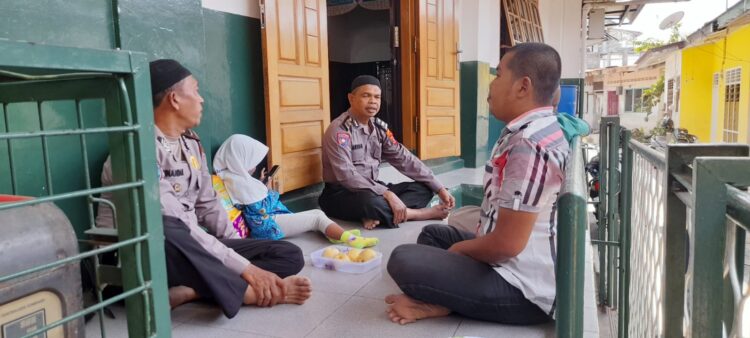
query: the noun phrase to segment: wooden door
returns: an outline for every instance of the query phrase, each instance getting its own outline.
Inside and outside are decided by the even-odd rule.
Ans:
[[[419,24],[418,28],[419,108],[419,155],[421,159],[428,159],[460,155],[460,105],[458,52],[459,53],[457,0],[419,0],[418,16]]]
[[[280,165],[280,172],[277,176],[280,192],[289,191],[322,181],[321,147],[323,134],[330,122],[330,108],[328,66],[327,17],[326,0],[261,0],[261,27],[264,65],[267,144],[270,148],[269,157],[270,165]]]
[[[608,91],[607,106],[608,107],[607,111],[607,115],[610,116],[615,116],[619,115],[619,97],[615,91]]]

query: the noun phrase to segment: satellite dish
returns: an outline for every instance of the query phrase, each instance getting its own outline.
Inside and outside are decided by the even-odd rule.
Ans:
[[[674,13],[673,13],[665,18],[660,24],[659,27],[662,30],[669,29],[673,27],[675,25],[680,22],[680,21],[684,16],[684,12],[682,11],[678,11]]]

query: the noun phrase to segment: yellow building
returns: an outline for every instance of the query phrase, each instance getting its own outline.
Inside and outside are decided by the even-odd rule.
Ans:
[[[682,50],[682,66],[679,126],[686,129],[698,137],[699,142],[717,142],[750,143],[749,119],[750,111],[750,72],[750,14],[740,7],[735,6],[689,37],[690,45]]]

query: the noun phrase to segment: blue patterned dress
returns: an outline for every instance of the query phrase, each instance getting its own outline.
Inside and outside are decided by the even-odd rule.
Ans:
[[[246,224],[250,230],[250,237],[256,239],[266,239],[277,240],[283,238],[284,234],[272,216],[280,214],[291,214],[288,208],[281,203],[279,193],[275,191],[269,191],[267,197],[260,201],[246,205],[237,204],[235,207],[241,210]]]

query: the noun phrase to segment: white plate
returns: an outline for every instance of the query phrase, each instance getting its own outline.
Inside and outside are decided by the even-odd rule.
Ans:
[[[331,247],[338,249],[342,253],[347,254],[349,250],[354,249],[350,247],[337,245],[333,245],[317,250],[311,253],[311,258],[313,265],[318,268],[358,274],[368,272],[381,264],[382,260],[382,253],[376,251],[376,257],[366,262],[361,263],[355,262],[349,262],[323,257],[323,251],[328,248]]]

